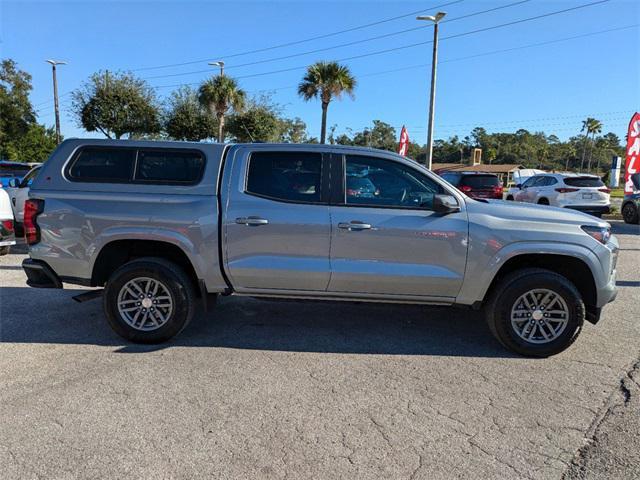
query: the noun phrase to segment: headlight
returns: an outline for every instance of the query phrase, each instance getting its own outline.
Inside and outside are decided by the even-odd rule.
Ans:
[[[582,230],[589,235],[601,243],[606,244],[609,240],[611,236],[611,232],[610,227],[586,226],[581,226]]]

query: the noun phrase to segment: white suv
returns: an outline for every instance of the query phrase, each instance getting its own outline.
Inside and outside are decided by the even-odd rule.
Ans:
[[[597,216],[610,212],[610,191],[598,176],[592,175],[564,173],[560,174],[541,174],[533,176],[517,187],[520,189],[514,194],[514,200],[524,202],[568,208],[582,211]]]

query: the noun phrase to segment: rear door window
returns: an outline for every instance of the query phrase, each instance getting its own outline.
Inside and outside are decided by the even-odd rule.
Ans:
[[[97,182],[115,182],[119,183],[131,181],[136,157],[136,149],[130,148],[115,148],[93,147],[87,147],[80,150],[76,156],[69,170],[69,176],[73,179],[78,181]]]
[[[490,189],[496,186],[499,186],[500,182],[497,176],[493,175],[467,175],[462,177],[460,184],[462,186],[466,186],[470,187],[474,189]]]
[[[322,154],[315,152],[253,152],[250,157],[245,191],[250,194],[264,197],[275,200],[299,203],[319,203],[323,201],[321,188],[322,180]]]
[[[584,188],[593,187],[604,187],[605,185],[600,178],[594,177],[564,177],[564,183],[569,186],[574,187],[580,187]]]
[[[185,150],[168,150],[140,149],[138,152],[137,164],[135,176],[135,180],[140,182],[160,184],[194,184],[200,181],[204,172],[205,160],[204,156],[201,152]]]

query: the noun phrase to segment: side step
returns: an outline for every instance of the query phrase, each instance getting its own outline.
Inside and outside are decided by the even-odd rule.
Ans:
[[[76,295],[71,298],[78,303],[83,303],[88,301],[102,297],[104,289],[95,289],[97,290],[92,290]]]

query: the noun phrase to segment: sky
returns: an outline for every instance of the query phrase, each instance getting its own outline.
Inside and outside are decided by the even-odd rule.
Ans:
[[[304,102],[295,91],[307,65],[319,60],[337,60],[348,65],[358,82],[354,97],[330,103],[327,125],[337,125],[336,133],[361,130],[377,118],[399,129],[406,124],[412,143],[425,143],[431,66],[433,26],[415,19],[416,15],[446,11],[440,30],[435,127],[435,138],[463,137],[478,125],[492,132],[513,132],[520,128],[554,134],[563,139],[579,133],[583,119],[592,115],[603,122],[603,133],[611,131],[623,138],[632,112],[640,109],[640,2],[636,0],[517,0],[331,1],[207,1],[105,1],[41,2],[0,0],[0,57],[13,59],[33,77],[32,99],[40,122],[53,126],[54,117],[51,69],[44,59],[64,60],[69,63],[58,68],[62,131],[65,137],[101,136],[83,131],[70,114],[70,93],[97,70],[132,71],[153,86],[162,99],[180,84],[197,84],[218,71],[206,61],[225,60],[227,74],[236,77],[250,95],[269,93],[287,116],[303,118],[311,135],[319,138],[321,111],[319,101]]]

